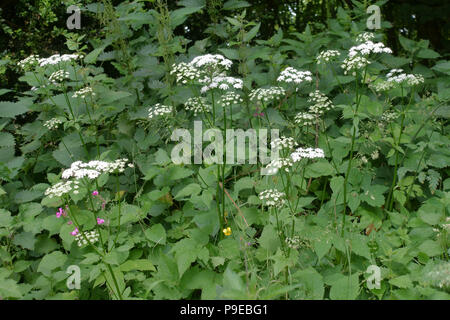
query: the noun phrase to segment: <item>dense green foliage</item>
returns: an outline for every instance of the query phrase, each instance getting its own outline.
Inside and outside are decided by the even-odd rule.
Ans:
[[[446,59],[445,45],[428,42],[415,33],[410,38],[391,31],[392,23],[382,20],[382,29],[366,34],[367,4],[355,1],[330,1],[334,6],[323,6],[323,2],[310,1],[309,10],[324,13],[314,24],[298,16],[287,26],[283,22],[290,17],[274,17],[272,24],[259,22],[258,1],[225,1],[185,0],[168,6],[162,1],[127,1],[116,4],[105,0],[87,5],[81,13],[92,19],[88,29],[70,33],[59,28],[54,36],[64,37],[66,48],[59,49],[75,56],[55,64],[31,58],[20,66],[16,61],[33,53],[45,58],[55,52],[32,41],[24,46],[33,52],[9,52],[2,63],[5,80],[20,74],[0,91],[0,197],[0,297],[13,299],[449,299],[450,209],[450,144],[449,133],[450,63]],[[170,157],[177,142],[170,138],[176,128],[194,129],[194,120],[201,120],[205,129],[279,129],[280,136],[292,138],[296,146],[282,148],[281,156],[286,158],[299,147],[321,148],[325,157],[303,158],[271,175],[261,175],[262,164],[175,164]],[[211,78],[222,72],[243,82],[233,90],[242,99],[224,107],[224,88],[203,89],[212,80],[180,82],[178,68],[196,57],[218,53],[233,62],[232,67],[215,65],[194,69]],[[342,69],[353,49],[371,37],[373,43],[385,43],[394,34],[399,46],[394,53],[356,53],[356,57],[368,60],[360,66]],[[74,162],[106,161],[84,177],[74,182]],[[288,67],[311,72],[297,85],[280,81],[279,77]],[[81,267],[81,289],[69,290],[66,284],[68,266]],[[369,287],[367,268],[373,264],[381,269],[380,289]],[[255,90],[276,87],[283,93],[266,100],[255,98]],[[272,204],[260,195],[271,188],[283,193]],[[198,113],[187,108],[189,99],[202,97]],[[329,62],[316,58],[329,49],[337,52]],[[41,6],[51,26],[52,15]],[[155,115],[157,104],[167,107]],[[126,157],[128,165],[117,161]]]

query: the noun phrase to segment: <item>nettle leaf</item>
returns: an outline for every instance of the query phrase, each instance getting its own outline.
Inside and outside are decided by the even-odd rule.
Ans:
[[[200,193],[201,189],[200,185],[195,183],[191,183],[179,191],[176,195],[174,199],[178,199],[177,200],[185,198],[190,196],[197,195]]]
[[[385,200],[383,193],[387,191],[388,187],[387,186],[379,185],[372,185],[365,189],[364,188],[364,192],[360,195],[361,200],[367,203],[372,206],[376,207],[380,207],[384,204]]]
[[[0,147],[11,147],[15,146],[15,141],[13,135],[7,132],[0,132]]]
[[[22,99],[17,102],[4,101],[0,101],[0,117],[13,118],[17,116],[27,112],[30,108],[33,103],[34,102],[30,99]]]

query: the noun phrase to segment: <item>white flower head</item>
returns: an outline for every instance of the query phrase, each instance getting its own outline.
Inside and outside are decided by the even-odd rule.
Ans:
[[[317,117],[316,119],[316,115],[310,113],[300,112],[295,116],[295,118],[294,122],[299,125],[309,126],[313,126],[315,124]]]
[[[301,71],[296,69],[292,67],[288,67],[282,71],[277,79],[278,83],[279,82],[290,84],[299,85],[304,82],[311,82],[312,80],[312,73],[309,71]]]
[[[321,51],[317,57],[316,58],[317,64],[322,64],[327,63],[334,60],[338,57],[340,56],[340,52],[336,50],[324,50],[326,51]]]
[[[223,74],[219,74],[221,75],[216,76],[211,79],[207,77],[204,78],[200,80],[200,84],[201,83],[205,85],[201,88],[201,93],[205,93],[209,91],[209,90],[216,89],[225,90],[223,91],[241,89],[243,88],[243,81],[240,79],[232,77],[227,76]]]
[[[45,121],[43,125],[49,129],[49,130],[53,130],[58,128],[61,123],[62,125],[63,121],[57,118],[52,118],[52,119]]]
[[[310,106],[309,109],[309,113],[314,114],[319,116],[330,110],[334,107],[331,101],[326,95],[322,93],[318,90],[315,91],[310,93],[308,101],[314,103],[314,105]]]
[[[279,208],[283,207],[286,201],[285,198],[285,193],[279,191],[275,189],[268,189],[263,191],[258,195],[258,196],[261,201],[263,201],[263,205],[270,207],[274,207]]]
[[[190,98],[185,102],[184,106],[186,110],[191,111],[196,115],[203,112],[203,111],[207,112],[211,110],[211,105],[209,105],[204,97],[192,97],[194,98]]]
[[[147,118],[152,119],[159,116],[172,113],[172,106],[168,106],[164,105],[158,103],[152,107],[151,106],[148,110],[149,113]]]
[[[229,91],[222,95],[218,101],[218,103],[224,107],[234,105],[239,104],[243,102],[243,100],[240,94],[237,93],[232,91]]]
[[[72,96],[73,98],[77,98],[79,97],[83,99],[87,96],[85,95],[92,94],[90,95],[95,96],[95,93],[94,93],[92,88],[90,87],[84,87],[84,88],[77,90]]]
[[[285,90],[281,87],[272,87],[268,88],[260,88],[252,90],[249,95],[250,100],[256,102],[268,103],[274,100],[279,99],[286,94]]]
[[[321,148],[297,148],[291,155],[293,162],[297,162],[303,159],[312,159],[323,158],[325,157],[324,152]]]
[[[28,70],[32,68],[38,64],[39,62],[39,56],[37,55],[30,55],[30,56],[18,62],[18,66],[24,70]]]
[[[69,77],[69,72],[68,72],[64,70],[59,70],[52,73],[49,78],[49,81],[54,84],[58,84],[66,79],[70,78]]]

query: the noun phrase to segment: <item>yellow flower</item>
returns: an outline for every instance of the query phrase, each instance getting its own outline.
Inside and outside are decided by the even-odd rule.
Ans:
[[[223,234],[224,232],[225,236],[230,236],[232,232],[231,233],[231,229],[232,228],[228,227],[224,229],[223,230]]]

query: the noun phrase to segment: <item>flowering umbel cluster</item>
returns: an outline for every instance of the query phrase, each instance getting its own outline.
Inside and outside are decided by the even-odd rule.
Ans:
[[[283,82],[289,84],[293,84],[298,85],[302,83],[303,82],[311,82],[312,80],[312,73],[309,71],[300,71],[292,67],[288,67],[282,71],[277,79],[278,82]]]
[[[87,162],[77,161],[72,163],[70,168],[63,171],[62,176],[63,179],[69,179],[71,178],[80,179],[84,178],[95,179],[103,173],[112,173],[123,172],[127,163],[128,159],[124,158],[123,159],[119,159],[112,162],[94,160]]]
[[[185,109],[189,111],[193,111],[194,115],[196,115],[204,111],[207,112],[211,109],[211,105],[209,105],[204,97],[192,97],[187,100],[184,104]]]
[[[334,107],[330,99],[325,95],[318,90],[315,91],[310,93],[309,96],[308,102],[312,102],[315,104],[309,107],[309,112],[318,116],[319,116],[330,110]]]
[[[286,194],[275,189],[268,189],[263,191],[258,195],[258,196],[261,201],[263,201],[263,205],[270,207],[273,207],[280,208],[285,204],[286,200],[284,199]]]
[[[268,103],[272,101],[272,100],[279,99],[280,97],[285,95],[285,90],[281,87],[272,87],[268,88],[258,88],[251,91],[249,95],[249,99],[252,101],[259,101],[264,103]]]
[[[388,82],[393,83],[404,85],[413,86],[420,84],[424,82],[424,78],[422,75],[416,74],[407,74],[403,72],[403,69],[392,69],[387,75],[387,80]]]
[[[72,96],[73,98],[77,98],[79,97],[84,99],[87,96],[85,95],[92,94],[90,95],[95,96],[95,93],[94,93],[92,88],[90,87],[84,87],[84,88],[77,90]]]
[[[321,64],[330,62],[331,61],[340,56],[340,52],[336,50],[324,50],[326,51],[321,51],[317,57],[316,58],[317,64]]]
[[[79,247],[81,247],[88,244],[88,240],[89,242],[89,243],[93,244],[98,241],[99,237],[99,232],[98,234],[97,230],[93,230],[84,233],[84,237],[81,233],[77,233],[75,236],[75,240],[76,240]]]
[[[60,124],[64,123],[61,120],[57,118],[52,118],[52,119],[45,121],[43,125],[50,130],[53,130],[58,128]]]
[[[292,161],[297,162],[305,158],[309,159],[324,158],[324,152],[322,149],[318,148],[297,148],[291,155]]]
[[[164,105],[158,103],[152,107],[151,106],[148,110],[148,118],[151,119],[165,114],[169,114],[172,113],[172,106],[168,106]]]

